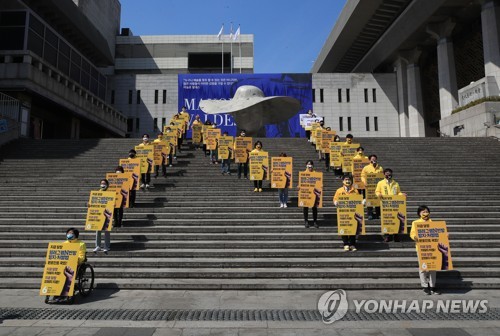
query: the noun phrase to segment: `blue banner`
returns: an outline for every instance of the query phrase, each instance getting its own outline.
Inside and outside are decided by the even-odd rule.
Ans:
[[[265,129],[260,130],[258,136],[267,137],[305,137],[305,132],[300,125],[299,114],[303,114],[312,108],[312,74],[178,74],[178,105],[179,111],[184,105],[191,115],[191,124],[197,114],[201,117],[202,122],[210,121],[216,124],[223,132],[227,131],[229,135],[237,136],[237,126],[232,117],[228,114],[207,115],[198,107],[201,99],[232,99],[238,87],[245,85],[252,85],[261,89],[266,97],[271,96],[289,96],[298,99],[301,104],[301,109],[296,115],[286,121],[276,124],[265,125]],[[188,138],[192,133],[188,132]]]

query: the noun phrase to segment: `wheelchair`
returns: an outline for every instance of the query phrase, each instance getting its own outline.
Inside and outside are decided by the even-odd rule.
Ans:
[[[94,287],[94,270],[92,265],[87,262],[87,258],[85,261],[77,267],[76,277],[74,286],[73,295],[64,297],[66,299],[57,301],[51,301],[49,296],[45,296],[45,304],[60,303],[74,304],[76,290],[82,297],[86,297],[90,295]]]

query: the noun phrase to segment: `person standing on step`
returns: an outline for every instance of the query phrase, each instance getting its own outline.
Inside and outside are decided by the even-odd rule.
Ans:
[[[378,160],[377,155],[373,154],[369,156],[370,164],[365,166],[362,171],[361,174],[361,180],[366,187],[367,183],[367,175],[370,174],[379,173],[383,174],[383,167],[378,164]],[[367,207],[368,215],[368,219],[371,220],[380,218],[380,206],[376,207]]]
[[[233,150],[230,146],[229,150],[230,149],[227,159],[221,159],[221,167],[222,175],[231,175],[231,151]],[[226,131],[224,131],[222,136],[228,136],[228,132]]]
[[[279,188],[278,191],[280,204],[280,208],[287,208],[288,199],[288,195],[290,180],[291,176],[289,176],[287,172],[285,172],[286,180],[287,178],[286,183],[284,188]],[[280,153],[279,157],[287,157],[287,153],[281,152],[283,153]]]
[[[166,159],[162,151],[162,162],[161,160],[162,175],[163,177],[167,177],[166,170]],[[153,143],[160,143],[164,141],[163,134],[163,132],[159,132],[157,136],[157,139],[154,140]],[[155,164],[155,178],[157,178],[159,173],[160,167],[161,166],[157,164],[156,166]]]
[[[185,106],[183,106],[179,112],[179,118],[183,120],[185,120],[184,130],[183,135],[183,139],[186,139],[187,135],[187,131],[189,127],[190,115]]]
[[[104,230],[104,248],[101,248],[102,231],[96,231],[96,237],[95,244],[96,246],[93,251],[95,253],[102,250],[105,254],[106,253],[111,250],[110,249],[110,231]],[[105,191],[109,188],[109,183],[107,179],[102,179],[100,182],[100,191]]]
[[[378,198],[381,199],[385,196],[394,195],[406,195],[400,191],[400,187],[398,182],[393,179],[393,172],[391,168],[386,168],[383,172],[385,178],[377,183],[376,191],[375,192]],[[384,242],[389,242],[393,240],[399,242],[401,239],[400,235],[396,234],[384,234]]]
[[[238,163],[238,169],[237,171],[238,179],[241,179],[242,172],[243,174],[245,179],[248,179],[249,165],[248,167],[249,163],[248,148],[247,151],[247,158],[246,162],[242,163]],[[242,129],[240,132],[240,137],[246,137],[246,131]],[[236,138],[235,140],[235,147],[236,145]]]
[[[254,192],[261,192],[263,191],[262,187],[263,183],[263,180],[254,180]],[[254,145],[254,149],[249,153],[260,153],[262,150],[263,146],[261,141],[257,141]]]
[[[309,130],[305,130],[306,137],[308,141],[309,142],[310,142],[311,132],[310,128]],[[309,118],[314,117],[316,116],[314,115],[312,110],[308,110],[307,114]]]
[[[334,205],[338,207],[338,200],[340,196],[352,194],[357,194],[358,192],[353,185],[353,178],[349,175],[344,175],[343,180],[343,186],[337,189],[334,196]],[[344,235],[340,237],[342,238],[344,251],[357,251],[356,244],[356,235],[347,236],[349,235]]]
[[[150,163],[148,162],[147,172],[145,173],[141,173],[141,183],[140,188],[144,188],[147,189],[150,187],[151,177],[151,172],[152,168]],[[146,146],[151,145],[149,134],[143,134],[142,139],[144,141],[137,146]]]
[[[218,164],[218,137],[216,140],[216,148],[211,150],[210,151],[210,159],[212,164]],[[217,125],[215,123],[210,127],[213,129],[217,129]]]
[[[369,159],[364,153],[364,148],[360,146],[357,149],[356,155],[353,158],[353,162],[354,160],[355,159],[364,159],[368,160]],[[360,194],[363,195],[363,199],[366,199],[366,191],[364,185],[362,189],[360,188],[357,189]],[[354,173],[354,168],[353,170],[353,175]]]
[[[136,188],[138,181],[138,176],[134,177],[135,174],[133,174],[133,184],[131,187],[131,189],[129,195],[129,208],[133,208],[135,207],[136,193]],[[135,149],[131,149],[129,152],[128,157],[130,159],[135,159],[136,157],[136,153]]]
[[[205,132],[202,132],[203,151],[205,155],[205,156],[209,155],[209,151],[207,149],[206,139]],[[205,123],[205,129],[209,128],[213,125],[212,124],[208,119]]]
[[[339,167],[334,167],[334,174],[335,178],[339,178],[338,179],[342,178],[342,168],[341,166]],[[340,142],[341,140],[340,136],[339,135],[335,135],[334,140],[332,141],[336,142]]]
[[[114,227],[121,227],[122,225],[124,210],[125,205],[127,200],[126,197],[129,197],[130,193],[130,190],[128,195],[121,194],[123,195],[122,201],[120,207],[114,209]],[[115,169],[115,173],[118,174],[123,174],[125,169],[121,166],[117,166]]]
[[[195,117],[195,119],[193,120],[191,128],[191,129],[193,133],[193,126],[196,125],[203,125],[203,124],[200,118],[200,115],[197,114]],[[197,144],[194,145],[195,149],[201,148],[203,141],[203,132],[201,132],[201,142]]]
[[[181,148],[183,141],[184,128],[184,124],[177,129],[178,134],[177,145],[178,145],[177,148],[178,153],[180,153],[182,152]],[[177,124],[174,122],[183,121],[179,118],[179,114],[174,114],[173,119],[172,119],[175,126]]]
[[[327,172],[330,172],[330,155],[329,148],[324,154],[325,167]],[[326,127],[326,131],[331,131],[331,127]]]
[[[436,290],[436,271],[425,271],[419,270],[419,274],[422,288],[427,295],[431,295],[432,294],[437,295],[441,294]],[[418,219],[412,222],[410,234],[410,238],[416,242],[418,242],[417,229],[417,223],[429,223],[432,228],[432,221],[430,217],[430,209],[424,205],[420,205],[417,210]],[[416,247],[418,254],[418,244]]]
[[[317,206],[313,206],[312,208],[313,218],[313,225],[317,230],[319,227],[318,223],[317,225],[318,210]],[[305,226],[305,228],[309,228],[309,223],[308,218],[309,208],[307,207],[303,207],[303,214]],[[308,160],[306,163],[306,172],[313,172],[314,170],[314,164],[312,160]]]

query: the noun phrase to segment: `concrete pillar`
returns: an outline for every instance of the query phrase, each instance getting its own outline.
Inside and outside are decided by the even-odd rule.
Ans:
[[[427,27],[427,31],[431,36],[437,40],[437,51],[438,67],[439,87],[440,105],[441,119],[451,115],[453,109],[455,109],[458,105],[458,93],[453,45],[451,34],[456,24],[452,19],[449,19],[444,22],[436,24],[432,24]]]
[[[80,120],[76,118],[72,118],[71,125],[71,139],[79,139],[80,133]]]
[[[483,44],[484,60],[485,72],[486,76],[493,76],[496,78],[497,86],[500,87],[500,8],[499,0],[485,0],[482,4],[481,18],[482,24],[482,32]]]
[[[407,80],[407,66],[406,61],[402,58],[400,56],[394,65],[397,81],[398,112],[400,133],[400,137],[409,137],[409,128],[408,105]]]
[[[401,57],[408,63],[407,68],[408,113],[409,123],[409,137],[425,137],[425,125],[422,94],[420,70],[418,63],[418,60],[421,54],[421,50],[417,48],[416,49],[406,52],[401,53]]]

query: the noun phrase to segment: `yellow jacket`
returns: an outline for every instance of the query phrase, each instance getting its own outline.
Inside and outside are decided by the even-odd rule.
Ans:
[[[334,201],[338,201],[339,196],[351,194],[355,193],[356,194],[358,193],[356,189],[355,188],[351,186],[348,190],[343,186],[336,190],[334,197]]]
[[[402,195],[398,182],[392,179],[390,183],[387,182],[387,179],[386,179],[379,181],[377,184],[376,190],[375,192],[377,196],[400,195]]]
[[[79,243],[80,245],[79,251],[78,254],[78,265],[82,264],[85,261],[86,257],[86,244],[82,241],[78,239],[75,239],[71,240],[67,240],[63,243]]]
[[[422,219],[418,219],[412,222],[411,230],[410,231],[410,237],[412,240],[416,240],[417,236],[416,223],[431,222],[432,222],[432,218],[431,220],[430,217],[428,221],[426,221]],[[416,249],[418,253],[418,246],[416,246]]]
[[[373,167],[373,166],[370,162],[370,164],[364,167],[361,173],[361,179],[364,185],[365,184],[366,186],[367,182],[367,174],[376,173],[383,173],[383,167],[377,164],[377,167]]]

